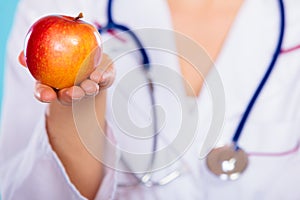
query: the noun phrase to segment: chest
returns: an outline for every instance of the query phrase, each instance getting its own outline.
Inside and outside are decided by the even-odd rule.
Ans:
[[[176,44],[179,52],[188,52],[189,54],[193,54],[193,48],[186,43],[184,43],[181,37],[186,37],[198,44],[207,53],[206,58],[214,62],[217,58],[221,50],[228,33],[238,11],[243,1],[238,0],[233,4],[227,4],[230,6],[223,6],[212,4],[192,4],[182,5],[179,3],[174,3],[177,1],[169,1],[170,12],[174,30],[183,36],[176,37]],[[182,75],[186,81],[186,93],[190,96],[198,96],[202,87],[204,78],[212,66],[210,62],[204,61],[196,64],[201,65],[201,73],[198,73],[194,66],[191,65],[188,60],[179,57],[180,68]]]

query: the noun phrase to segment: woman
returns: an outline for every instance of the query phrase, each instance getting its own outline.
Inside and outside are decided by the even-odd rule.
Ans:
[[[72,15],[83,12],[87,21],[103,25],[106,21],[106,1],[44,1],[24,0],[20,3],[8,49],[8,63],[3,114],[1,146],[1,188],[4,199],[167,199],[218,199],[222,198],[241,199],[298,199],[300,195],[296,184],[300,178],[298,167],[300,166],[299,154],[296,150],[298,145],[300,112],[298,104],[300,96],[299,65],[299,51],[292,49],[300,43],[300,29],[297,23],[300,17],[297,11],[300,7],[300,3],[290,0],[285,0],[286,28],[282,48],[282,52],[270,77],[253,110],[238,142],[240,148],[244,149],[248,156],[248,165],[236,181],[224,181],[209,171],[206,160],[198,159],[213,116],[209,86],[203,86],[203,78],[189,61],[172,56],[165,52],[150,52],[151,62],[168,67],[168,73],[163,73],[163,78],[173,81],[171,72],[175,72],[183,77],[186,82],[179,82],[179,86],[189,98],[183,103],[194,102],[189,107],[192,111],[186,115],[177,112],[176,102],[171,99],[157,83],[154,89],[157,104],[165,110],[165,119],[158,121],[160,137],[157,142],[157,148],[153,149],[153,136],[149,141],[147,135],[143,138],[135,132],[128,132],[124,125],[128,121],[117,118],[123,113],[122,106],[119,101],[123,97],[118,96],[127,85],[122,84],[127,75],[133,82],[143,76],[141,70],[131,76],[130,72],[141,69],[134,53],[119,59],[112,59],[117,73],[115,82],[109,90],[104,90],[114,78],[113,70],[107,70],[107,79],[97,70],[78,87],[60,90],[57,94],[47,86],[37,83],[35,89],[35,97],[46,104],[38,103],[31,95],[34,83],[15,60],[22,48],[24,38],[29,27],[37,18],[49,13],[60,13]],[[277,43],[280,21],[277,1],[263,1],[255,0],[247,1],[235,0],[230,2],[214,1],[197,1],[161,0],[143,1],[129,0],[114,2],[113,14],[116,21],[134,28],[171,29],[191,38],[205,49],[217,68],[224,87],[226,107],[225,119],[218,144],[229,144],[247,104],[268,66]],[[181,155],[171,162],[156,166],[157,160],[150,155],[143,163],[139,160],[130,161],[124,152],[147,153],[170,145],[177,132],[176,126],[182,116],[184,118],[195,114],[196,126],[192,133],[192,138],[181,152],[169,148],[170,155]],[[119,160],[120,166],[125,165],[127,169],[99,159],[86,143],[81,140],[83,135],[104,130],[111,142],[113,133],[123,153],[119,156],[108,148],[103,148],[109,142],[102,138],[93,141],[100,146],[99,152],[113,160]],[[149,112],[148,86],[133,92],[141,94],[129,100],[133,102],[132,114],[124,115],[139,127],[147,127]],[[151,38],[151,32],[141,37],[147,45],[149,40],[162,42],[170,38],[176,44],[179,52],[185,52],[190,46],[184,47],[182,36],[167,38]],[[178,169],[180,176],[164,186],[150,186]],[[154,165],[157,167],[151,177],[155,182],[136,183],[148,178],[142,173]],[[123,37],[105,40],[117,44],[116,49],[122,48]],[[158,66],[152,69],[151,77],[156,80],[163,68]],[[95,116],[84,111],[96,103],[96,122],[92,120]],[[208,62],[204,67],[203,74],[208,76],[214,65]],[[110,42],[104,42],[104,49],[113,58],[114,49],[105,48],[111,46]],[[82,124],[85,133],[76,129],[77,124]],[[126,171],[141,172],[134,175],[130,173],[122,173]],[[226,163],[229,171],[233,160]],[[102,63],[100,67],[105,69],[107,65]],[[72,99],[80,101],[72,105]],[[111,36],[103,34],[103,38]],[[86,125],[90,120],[94,122]]]

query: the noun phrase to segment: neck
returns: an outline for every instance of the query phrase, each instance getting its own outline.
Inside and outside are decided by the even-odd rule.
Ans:
[[[201,8],[205,7],[205,8],[209,7],[222,8],[234,7],[240,5],[243,0],[232,0],[228,1],[222,0],[168,0],[169,5],[176,6],[185,7]]]

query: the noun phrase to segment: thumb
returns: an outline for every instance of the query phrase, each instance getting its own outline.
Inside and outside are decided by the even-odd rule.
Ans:
[[[20,51],[22,52],[20,53],[18,58],[19,60],[19,62],[22,66],[27,67],[26,60],[26,58],[24,54],[24,51]]]

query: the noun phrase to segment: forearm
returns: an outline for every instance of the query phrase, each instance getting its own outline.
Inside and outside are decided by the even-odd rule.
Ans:
[[[98,150],[103,152],[104,148],[102,137],[97,137],[100,133],[98,132],[105,129],[105,102],[106,94],[104,90],[94,98],[89,97],[77,102],[75,107],[69,106],[65,106],[56,101],[50,104],[48,110],[46,119],[48,136],[53,149],[57,154],[64,166],[72,182],[82,194],[89,199],[93,199],[95,196],[101,183],[103,176],[103,165],[91,154],[91,150],[86,145],[84,137],[89,137],[93,144],[89,143],[88,145],[97,146]],[[91,138],[98,138],[93,140]]]

